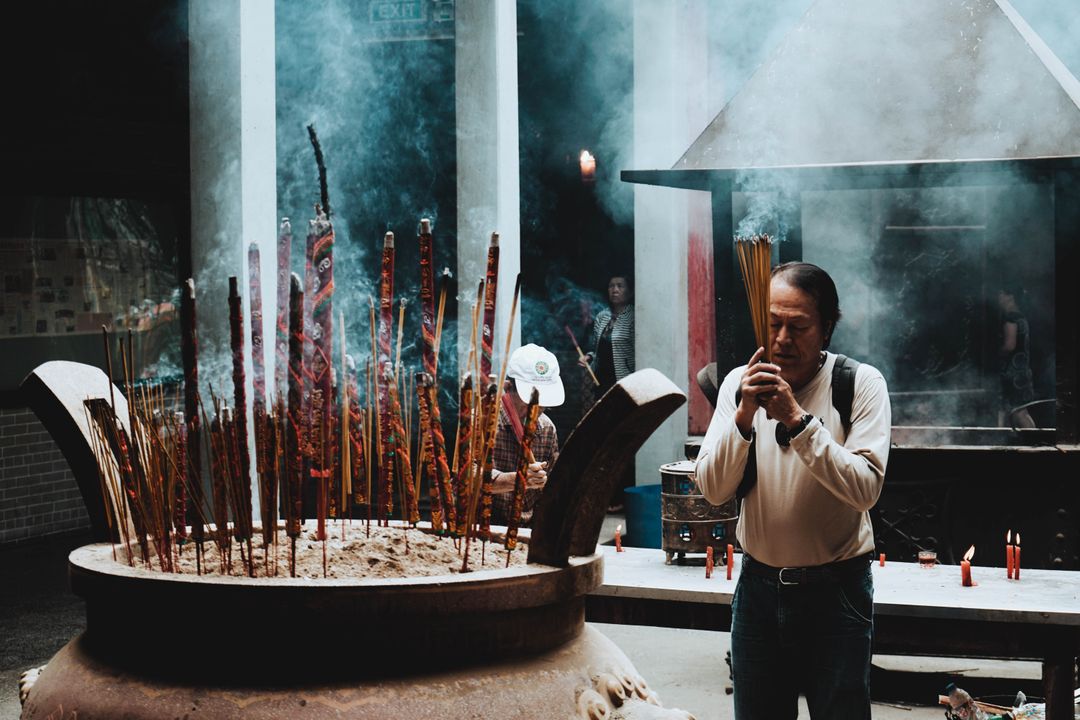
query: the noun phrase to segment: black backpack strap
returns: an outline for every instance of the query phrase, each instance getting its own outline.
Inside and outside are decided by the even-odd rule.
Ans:
[[[842,354],[837,354],[832,374],[832,402],[838,413],[843,427],[846,433],[850,431],[855,382],[859,362]]]

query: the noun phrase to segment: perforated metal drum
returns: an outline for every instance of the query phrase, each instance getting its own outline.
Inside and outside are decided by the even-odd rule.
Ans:
[[[727,543],[735,544],[735,530],[738,518],[738,505],[735,498],[719,506],[712,505],[700,494],[693,479],[694,461],[679,461],[660,466],[661,485],[662,547],[669,565],[676,553],[681,560],[688,553],[706,553],[708,547],[713,546],[715,558],[723,558]]]

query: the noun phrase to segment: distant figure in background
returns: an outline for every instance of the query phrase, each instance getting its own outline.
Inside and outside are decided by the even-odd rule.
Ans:
[[[607,288],[608,307],[597,314],[587,346],[590,350],[577,362],[584,367],[591,367],[600,385],[595,390],[595,398],[599,398],[617,382],[635,371],[635,341],[633,289],[630,277],[624,274],[610,276]],[[624,471],[609,503],[609,512],[620,512],[623,508],[625,488],[635,485],[634,469],[631,463]]]
[[[597,314],[587,346],[589,350],[579,362],[583,367],[590,366],[601,384],[596,390],[597,397],[601,396],[617,382],[634,371],[634,315],[632,283],[627,275],[613,275],[607,285],[608,307]]]
[[[1018,300],[1023,294],[1022,289],[1003,285],[999,290],[997,300],[1001,314],[1000,377],[1002,393],[1002,404],[999,414],[998,425],[1033,429],[1036,425],[1027,408],[1022,406],[1034,400],[1033,378],[1030,362],[1030,330],[1029,325],[1019,306]]]
[[[556,427],[542,408],[559,406],[564,402],[565,394],[556,357],[544,348],[533,344],[527,344],[514,351],[510,357],[504,391],[520,421],[524,426],[530,397],[534,387],[538,390],[541,412],[531,446],[534,462],[527,465],[526,492],[523,503],[522,526],[529,527],[535,504],[546,482],[547,475],[557,455],[558,443]],[[493,457],[493,490],[491,523],[498,525],[507,525],[512,513],[517,469],[522,456],[522,447],[516,435],[513,422],[505,409],[501,407]]]

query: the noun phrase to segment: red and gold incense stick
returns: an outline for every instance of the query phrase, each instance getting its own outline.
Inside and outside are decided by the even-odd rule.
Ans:
[[[336,495],[329,488],[333,475],[332,439],[334,431],[333,394],[331,381],[333,320],[332,315],[332,299],[334,290],[333,269],[334,230],[326,215],[317,208],[316,217],[310,224],[309,237],[313,237],[312,254],[314,296],[312,304],[312,364],[310,373],[312,378],[311,405],[312,479],[316,482],[318,539],[326,540],[326,519],[329,509],[328,505]]]
[[[393,317],[393,277],[395,253],[393,232],[386,232],[384,240],[380,277],[378,339],[376,366],[376,380],[378,387],[379,434],[381,439],[381,461],[379,467],[380,490],[378,518],[385,523],[393,509],[393,458],[394,444],[389,441],[392,431],[391,410],[385,368],[390,367],[390,382],[394,382],[391,350]]]
[[[531,461],[531,444],[536,432],[540,413],[539,398],[539,390],[534,387],[531,393],[521,442],[522,454],[516,472],[515,486],[511,517],[508,525],[505,544],[508,551],[507,558],[507,567],[509,564],[509,551],[516,547],[518,531],[521,523],[527,486],[528,467]]]
[[[499,236],[498,232],[493,232],[488,250],[485,280],[485,291],[480,342],[481,347],[480,366],[482,381],[486,381],[492,370],[493,336],[496,313],[497,288],[499,269]]]

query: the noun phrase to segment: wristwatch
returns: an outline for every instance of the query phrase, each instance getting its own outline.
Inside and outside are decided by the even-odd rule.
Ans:
[[[798,424],[791,428],[788,428],[788,438],[795,438],[800,433],[814,420],[814,415],[807,413],[803,415]]]

